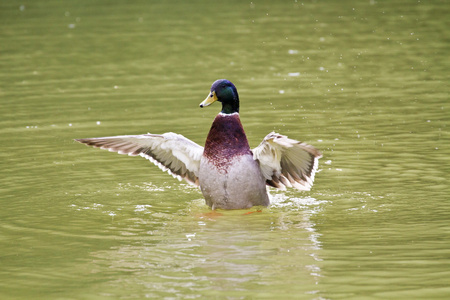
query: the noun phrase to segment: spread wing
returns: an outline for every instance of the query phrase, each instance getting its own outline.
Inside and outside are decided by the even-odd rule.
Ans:
[[[252,150],[254,159],[259,161],[261,170],[263,175],[266,179],[266,184],[283,190],[287,187],[293,187],[300,190],[310,190],[313,184],[315,173],[318,167],[318,159],[322,157],[321,153],[312,146],[289,138],[285,136],[272,132],[266,136],[259,146]]]
[[[201,157],[203,153],[203,147],[188,139],[181,135],[169,132],[159,135],[155,134],[129,135],[108,137],[77,139],[75,140],[90,146],[104,149],[121,154],[127,154],[131,156],[141,156],[151,161],[162,170],[167,172],[179,180],[184,179],[189,183],[198,186],[198,176]]]

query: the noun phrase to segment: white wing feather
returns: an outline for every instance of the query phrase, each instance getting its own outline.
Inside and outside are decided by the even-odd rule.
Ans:
[[[78,142],[95,147],[132,156],[141,156],[151,161],[162,170],[167,172],[179,180],[185,179],[188,183],[198,186],[198,176],[201,157],[203,153],[203,147],[188,139],[181,135],[169,132],[160,135],[154,134],[130,135],[80,139],[76,139]]]
[[[312,146],[273,132],[267,135],[259,146],[252,150],[254,159],[259,161],[261,171],[266,180],[266,184],[281,189],[288,187],[293,187],[300,190],[310,190],[313,184],[314,179],[318,166],[318,159],[322,157],[321,153]]]

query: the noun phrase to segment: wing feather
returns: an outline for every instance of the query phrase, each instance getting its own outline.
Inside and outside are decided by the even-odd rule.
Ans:
[[[106,137],[94,138],[76,139],[78,142],[98,148],[104,149],[121,154],[126,154],[132,156],[141,156],[151,161],[162,170],[167,172],[179,180],[183,179],[189,183],[198,186],[198,176],[201,156],[204,148],[181,135],[169,132],[160,135],[156,134],[130,135]]]
[[[275,188],[284,189],[287,187],[293,187],[300,190],[310,190],[313,184],[316,171],[318,167],[318,161],[322,156],[320,152],[312,146],[302,142],[291,139],[285,136],[272,132],[267,135],[259,146],[252,150],[254,159],[259,161],[261,171],[266,180],[266,184]]]

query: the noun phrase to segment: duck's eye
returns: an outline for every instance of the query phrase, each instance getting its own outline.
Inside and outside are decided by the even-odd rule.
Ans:
[[[210,95],[211,99],[213,96],[212,92]]]

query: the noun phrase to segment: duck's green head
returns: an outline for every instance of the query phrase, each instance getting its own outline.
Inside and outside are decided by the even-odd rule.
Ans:
[[[222,113],[226,114],[239,113],[239,98],[236,87],[229,81],[225,79],[220,79],[215,81],[212,86],[209,94],[205,100],[200,104],[200,107],[210,106],[213,102],[218,101],[222,103]]]

